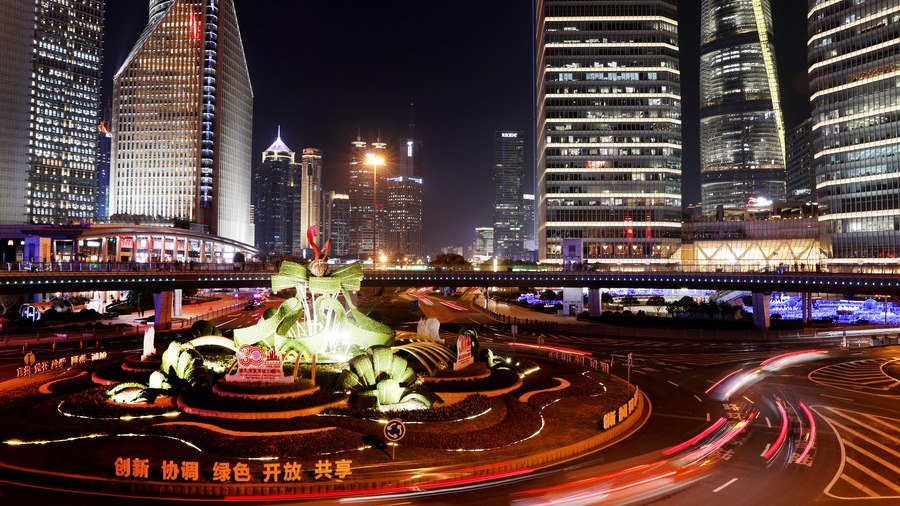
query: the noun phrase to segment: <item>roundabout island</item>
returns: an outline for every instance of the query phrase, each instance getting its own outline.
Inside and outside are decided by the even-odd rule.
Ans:
[[[2,450],[0,481],[74,492],[160,498],[268,500],[356,496],[394,491],[435,489],[529,473],[619,441],[639,428],[650,412],[644,395],[585,356],[481,347],[473,329],[461,329],[455,342],[447,343],[426,334],[396,331],[366,316],[354,306],[352,294],[358,290],[363,271],[355,264],[329,272],[321,258],[307,266],[286,262],[272,280],[273,290],[293,289],[297,294],[266,313],[258,323],[223,337],[207,322],[200,322],[157,354],[151,335],[145,340],[144,353],[123,359],[73,360],[44,373],[0,384]]]

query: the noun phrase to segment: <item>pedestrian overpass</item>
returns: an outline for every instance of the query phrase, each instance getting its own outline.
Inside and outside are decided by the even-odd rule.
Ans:
[[[579,287],[589,289],[589,313],[599,313],[600,288],[637,288],[738,290],[752,292],[754,299],[754,317],[761,328],[768,327],[768,294],[775,292],[803,293],[804,317],[812,318],[812,293],[872,295],[900,295],[900,276],[892,273],[870,274],[815,272],[760,273],[738,272],[564,272],[416,271],[368,270],[362,281],[363,287],[422,287],[426,286],[481,287]],[[55,265],[51,269],[36,271],[0,270],[0,294],[23,294],[109,290],[150,290],[156,294],[157,315],[162,315],[161,327],[166,328],[166,311],[159,311],[160,307],[170,307],[174,290],[193,288],[269,288],[276,269],[272,264],[244,264],[237,270],[233,264],[200,264],[189,266],[163,264],[125,264]]]

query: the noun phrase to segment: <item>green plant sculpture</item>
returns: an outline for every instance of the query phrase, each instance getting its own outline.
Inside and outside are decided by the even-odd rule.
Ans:
[[[348,364],[351,369],[342,371],[338,380],[340,388],[355,394],[358,402],[362,407],[373,407],[380,410],[395,409],[414,409],[431,408],[432,402],[428,397],[418,392],[414,391],[412,387],[417,378],[416,374],[404,358],[395,354],[388,346],[374,346],[367,349],[365,353],[353,357]]]

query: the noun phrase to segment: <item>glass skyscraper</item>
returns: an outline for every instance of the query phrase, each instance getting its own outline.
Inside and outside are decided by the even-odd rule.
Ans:
[[[634,263],[673,263],[680,258],[681,196],[681,100],[676,0],[538,0],[536,8],[537,134],[537,257],[540,262],[562,263],[563,239],[581,239],[584,262],[605,264]]]
[[[851,265],[888,263],[897,266],[900,258],[900,52],[900,7],[895,0],[841,1],[809,0],[808,56],[812,110],[813,161],[815,168],[823,247],[830,256],[829,263],[843,263]]]
[[[261,164],[254,169],[252,179],[253,210],[255,239],[255,245],[263,255],[272,253],[281,254],[291,254],[294,242],[301,243],[295,230],[299,222],[297,213],[300,202],[300,193],[299,175],[302,168],[300,164],[295,163],[295,153],[282,141],[279,130],[278,138],[263,152]]]
[[[0,57],[3,67],[0,83],[0,223],[68,224],[93,219],[95,210],[97,147],[97,126],[100,121],[99,110],[104,0],[4,0],[0,5],[3,29],[0,33]]]
[[[523,196],[524,172],[524,131],[494,131],[494,172],[493,176],[494,188],[494,218],[493,251],[496,258],[518,260],[524,255],[524,237],[525,221]]]
[[[785,199],[785,134],[782,118],[772,38],[772,18],[769,0],[703,0],[701,18],[700,102],[701,138],[701,185],[703,214],[714,214],[718,206],[728,209],[745,209],[754,202],[781,201]]]
[[[250,215],[250,186],[252,107],[253,95],[233,0],[150,0],[148,25],[114,78],[113,101],[113,143],[110,191],[110,214],[184,220],[207,228],[212,234],[249,244],[254,241]]]

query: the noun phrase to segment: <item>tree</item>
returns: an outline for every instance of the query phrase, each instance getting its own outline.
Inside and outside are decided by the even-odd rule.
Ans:
[[[638,300],[635,296],[631,295],[625,295],[627,296],[623,296],[620,300],[620,303],[624,306],[633,306],[638,304]]]
[[[24,296],[20,294],[0,294],[0,307],[2,307],[2,312],[0,314],[5,315],[9,309],[20,303],[24,300]]]
[[[557,299],[557,295],[555,291],[551,289],[546,289],[541,293],[540,298],[540,300],[547,301],[553,301]]]
[[[429,265],[437,270],[459,270],[470,269],[471,265],[467,262],[463,256],[452,253],[444,253],[437,256]]]
[[[666,305],[665,297],[657,295],[653,295],[647,299],[647,305],[654,307],[657,313]]]

